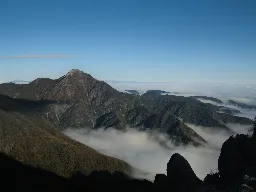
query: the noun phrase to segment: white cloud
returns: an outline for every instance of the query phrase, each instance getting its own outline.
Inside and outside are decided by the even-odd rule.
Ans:
[[[227,107],[231,109],[239,110],[242,113],[237,113],[233,115],[241,117],[246,117],[252,119],[256,116],[256,111],[255,109],[251,109],[243,108],[232,105],[225,103],[225,99],[223,99],[224,103],[222,104],[221,104],[211,101],[203,99],[197,99],[204,103],[209,103],[214,105]],[[247,99],[248,100],[244,100],[243,99],[244,103],[249,104],[251,103],[254,104],[253,100]],[[231,98],[234,99],[235,101],[239,101],[239,99]],[[249,102],[245,103],[247,102],[244,101],[251,101]],[[240,102],[242,101],[241,99]]]
[[[71,55],[15,55],[11,56],[0,56],[0,59],[29,59],[33,58],[31,59],[40,58],[69,58],[74,56]]]
[[[209,142],[207,146],[197,148],[193,146],[175,146],[162,134],[155,132],[153,135],[148,133],[129,128],[124,131],[120,131],[113,129],[106,129],[108,130],[100,129],[90,131],[87,129],[68,129],[64,131],[66,135],[97,150],[101,153],[116,157],[125,161],[134,167],[148,174],[144,175],[140,173],[136,172],[136,176],[145,178],[153,181],[156,173],[166,173],[166,169],[167,163],[172,155],[175,153],[179,153],[186,158],[199,178],[203,179],[211,170],[217,170],[217,164],[221,146],[222,144],[231,134],[227,132],[214,130],[215,129],[198,127],[193,125],[188,125]],[[239,130],[246,133],[248,127],[236,125],[235,130]],[[168,148],[161,145],[159,140],[163,141],[167,144]]]
[[[153,180],[156,173],[166,173],[167,162],[168,162],[173,153],[179,153],[186,158],[197,175],[202,179],[212,170],[217,170],[217,165],[221,147],[223,143],[231,134],[231,133],[217,129],[208,128],[187,124],[208,142],[206,146],[197,148],[193,146],[175,146],[162,134],[155,132],[153,135],[148,133],[129,128],[124,132],[118,131],[114,129],[109,129],[105,130],[101,129],[89,131],[86,129],[68,129],[63,132],[72,138],[93,148],[105,154],[119,158],[125,161],[134,167],[139,169],[149,174],[142,174],[140,171],[135,173],[137,177],[141,177],[152,180]],[[170,92],[177,95],[188,96],[198,95],[205,96],[210,96],[218,98],[224,101],[228,99],[233,99],[237,101],[242,101],[248,104],[256,104],[256,85],[245,86],[214,84],[201,84],[169,83],[134,83],[124,82],[120,83],[116,82],[109,82],[110,85],[123,92],[126,89],[134,89],[139,91],[142,93],[150,89],[158,89]],[[238,115],[251,118],[256,116],[256,111],[238,108],[231,105],[224,104],[221,106],[224,106],[239,110],[243,113]],[[247,133],[250,127],[236,124],[228,124],[227,126],[236,133]],[[159,140],[163,141],[167,144],[168,148],[161,145]],[[212,104],[221,105],[211,101]],[[210,101],[201,100],[205,103]]]
[[[182,96],[193,96],[197,95],[202,96],[207,96],[219,98],[224,100],[229,99],[233,99],[237,101],[241,101],[247,104],[256,104],[256,85],[244,86],[239,85],[217,84],[194,83],[186,82],[188,83],[171,82],[173,83],[154,83],[126,82],[122,83],[118,82],[107,82],[112,86],[118,90],[123,91],[126,89],[134,89],[139,91],[143,93],[144,92],[150,89],[158,89],[168,91],[172,94]]]

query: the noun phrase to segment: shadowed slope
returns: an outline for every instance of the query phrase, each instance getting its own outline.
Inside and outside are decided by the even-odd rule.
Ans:
[[[19,100],[12,99],[5,96],[0,96],[0,151],[5,153],[26,164],[52,171],[63,176],[70,176],[75,171],[79,171],[89,173],[95,170],[107,170],[111,172],[117,171],[128,172],[130,171],[130,166],[123,161],[110,157],[101,154],[91,148],[84,145],[69,138],[63,134],[44,117],[35,111],[18,102]]]

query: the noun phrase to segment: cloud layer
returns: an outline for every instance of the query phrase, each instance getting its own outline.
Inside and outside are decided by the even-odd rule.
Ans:
[[[75,57],[72,55],[20,55],[18,56],[1,56],[0,58],[5,59],[28,59],[32,58],[30,59],[41,58],[66,58]]]
[[[225,98],[223,104],[221,104],[211,101],[203,99],[197,99],[204,103],[208,103],[219,106],[227,107],[231,109],[239,110],[242,113],[238,113],[234,114],[235,116],[246,117],[251,119],[255,119],[253,118],[256,117],[256,110],[254,109],[243,108],[236,106],[225,103]],[[248,99],[247,97],[247,100],[242,99],[238,100],[240,99],[233,99],[239,102],[242,102],[248,104],[248,103],[254,105],[256,102],[252,99]]]
[[[155,132],[153,135],[149,133],[129,128],[124,131],[120,131],[113,129],[104,130],[104,129],[93,130],[89,131],[88,129],[68,129],[64,131],[65,134],[73,139],[85,144],[95,149],[104,154],[124,160],[135,168],[141,170],[142,172],[136,172],[136,177],[145,178],[153,181],[156,173],[166,173],[166,165],[173,153],[179,153],[185,157],[189,162],[199,178],[203,179],[211,170],[217,170],[217,165],[220,149],[223,143],[231,134],[227,132],[214,130],[209,128],[205,128],[189,125],[192,128],[204,138],[208,141],[208,146],[197,148],[193,146],[175,146],[169,141],[165,135]],[[250,127],[248,127],[237,125],[233,130],[238,130],[242,133],[246,133]],[[159,140],[166,141],[168,148],[165,147],[160,144]]]
[[[240,101],[247,104],[256,105],[256,85],[239,85],[217,84],[194,83],[187,82],[185,83],[178,82],[166,83],[144,83],[136,82],[138,83],[132,82],[107,82],[113,87],[120,91],[129,90],[135,89],[141,93],[143,93],[150,89],[158,89],[169,92],[174,95],[183,96],[207,96],[219,98],[224,100],[231,99],[236,101]]]
[[[126,129],[126,131],[120,131],[113,129],[101,129],[88,131],[88,129],[68,129],[63,132],[72,138],[93,148],[107,155],[116,157],[125,161],[143,172],[136,172],[134,176],[153,180],[156,173],[166,173],[167,162],[168,162],[173,153],[179,153],[186,158],[197,175],[200,179],[204,179],[205,176],[212,171],[216,171],[218,166],[217,165],[221,147],[224,141],[230,137],[232,133],[218,129],[195,126],[191,124],[186,124],[200,135],[208,142],[206,146],[197,148],[193,146],[175,146],[169,141],[165,135],[155,132],[154,134],[140,131],[130,128]],[[217,85],[170,83],[147,83],[109,82],[109,84],[118,90],[123,91],[126,89],[134,89],[139,91],[142,93],[150,89],[158,89],[170,92],[175,95],[188,96],[198,95],[205,96],[210,96],[218,98],[224,101],[230,99],[243,102],[247,104],[256,104],[256,86],[252,85],[245,86],[216,84]],[[239,108],[228,104],[220,104],[223,106],[239,110],[243,113],[236,115],[252,118],[256,115],[256,111],[252,110]],[[247,134],[251,126],[247,126],[235,124],[228,124],[227,126],[236,133],[243,134]],[[217,105],[221,105],[207,100],[200,100],[203,102],[211,103]],[[159,141],[163,141],[166,143],[167,147],[162,146]]]

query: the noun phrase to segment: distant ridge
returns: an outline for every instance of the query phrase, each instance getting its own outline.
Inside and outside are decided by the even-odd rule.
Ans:
[[[20,80],[16,79],[18,80],[14,80],[7,83],[23,84],[27,84],[31,82],[32,81]]]
[[[26,85],[6,84],[0,84],[0,94],[4,94],[14,98],[27,99],[37,101],[48,100],[53,102],[43,106],[35,106],[37,111],[43,115],[52,123],[61,130],[71,127],[77,128],[88,127],[92,129],[113,127],[117,129],[124,129],[128,126],[134,128],[151,131],[156,130],[167,134],[172,141],[177,144],[187,144],[200,145],[206,143],[200,136],[184,123],[191,123],[197,125],[222,129],[229,130],[225,124],[234,122],[242,124],[252,124],[252,120],[242,117],[238,117],[232,116],[232,111],[226,110],[227,114],[219,113],[219,107],[209,104],[203,103],[194,98],[170,95],[160,95],[167,92],[159,90],[150,90],[142,95],[129,94],[118,91],[105,82],[97,80],[90,75],[79,70],[74,69],[58,79],[39,78]]]

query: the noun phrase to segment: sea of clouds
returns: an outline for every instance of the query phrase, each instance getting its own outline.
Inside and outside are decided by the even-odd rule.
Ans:
[[[224,141],[231,136],[231,132],[223,131],[216,129],[208,128],[187,124],[190,127],[200,135],[208,142],[206,146],[201,147],[187,146],[176,146],[171,143],[164,134],[155,132],[151,133],[141,131],[131,128],[127,128],[123,132],[112,128],[92,130],[86,128],[82,129],[67,129],[63,132],[68,136],[97,150],[102,153],[111,156],[116,157],[125,161],[139,171],[134,172],[134,177],[145,178],[153,181],[156,173],[166,173],[167,162],[174,153],[178,153],[182,155],[186,158],[197,175],[200,179],[204,179],[207,174],[218,169],[218,159],[221,147]],[[189,96],[197,95],[210,96],[224,100],[231,99],[249,104],[256,104],[256,88],[253,86],[241,87],[243,86],[219,85],[206,85],[202,86],[196,85],[179,85],[172,83],[122,83],[114,82],[109,84],[121,92],[127,89],[137,90],[142,93],[150,89],[155,89],[168,91],[176,95]],[[251,126],[240,125],[236,124],[228,124],[227,126],[236,133],[243,134],[247,134]],[[256,114],[256,110],[243,109],[226,104],[220,104],[223,106],[229,107],[240,110],[243,113],[238,115],[253,118]],[[200,101],[220,105],[207,100],[206,100],[202,100]],[[166,146],[161,145],[160,140],[165,142]]]
[[[206,140],[209,142],[205,147],[183,146],[175,146],[168,140],[166,136],[160,133],[154,133],[155,135],[151,133],[139,131],[128,127],[125,131],[120,131],[112,128],[104,130],[104,129],[91,130],[87,129],[67,129],[63,132],[71,138],[91,147],[104,154],[121,159],[125,161],[135,168],[140,170],[142,172],[137,172],[135,176],[141,178],[145,178],[150,180],[154,179],[155,174],[160,173],[166,173],[166,165],[170,158],[174,153],[178,153],[184,156],[188,161],[198,177],[202,179],[209,173],[217,170],[217,165],[220,149],[223,143],[231,134],[224,131],[218,131],[208,128],[204,128],[192,125],[188,125],[192,128]],[[238,133],[247,133],[250,126],[243,126],[235,125],[233,128],[234,131],[239,130]],[[159,140],[164,141],[168,147],[161,145]]]
[[[181,96],[204,96],[215,97],[224,100],[230,99],[247,104],[252,105],[256,105],[256,85],[241,85],[219,84],[191,83],[187,82],[187,83],[174,82],[160,83],[162,82],[156,83],[130,82],[122,82],[114,81],[112,82],[106,82],[111,86],[120,91],[131,90],[137,90],[142,94],[149,90],[161,90],[169,92],[174,95]]]

